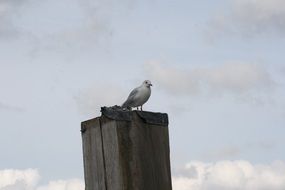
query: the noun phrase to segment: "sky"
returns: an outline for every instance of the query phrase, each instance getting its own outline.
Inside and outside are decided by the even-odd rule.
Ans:
[[[0,0],[0,130],[0,190],[84,190],[82,149],[80,129],[80,122],[100,116],[100,106],[121,105],[132,89],[147,79],[151,80],[153,85],[151,98],[143,107],[148,111],[168,113],[171,155],[172,181],[174,190],[285,190],[285,184],[285,87],[285,57],[283,51],[285,47],[285,0],[220,0],[214,1],[174,0],[123,0],[119,2],[114,0],[48,0],[44,1],[28,0]]]

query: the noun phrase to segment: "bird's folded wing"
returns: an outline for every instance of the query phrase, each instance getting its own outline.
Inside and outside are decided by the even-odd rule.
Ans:
[[[127,99],[123,104],[122,107],[127,107],[131,104],[133,103],[134,99],[134,98],[138,92],[139,91],[138,88],[140,87],[138,87],[133,90],[131,92]]]
[[[139,87],[135,88],[135,89],[131,91],[130,96],[129,94],[128,99],[130,99],[134,97],[138,92],[139,90],[138,91]]]

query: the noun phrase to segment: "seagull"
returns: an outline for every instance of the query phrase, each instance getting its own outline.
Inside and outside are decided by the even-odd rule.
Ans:
[[[142,111],[143,104],[147,102],[151,94],[151,89],[150,87],[152,86],[151,81],[147,80],[145,80],[142,84],[142,85],[138,87],[133,90],[132,90],[127,99],[122,105],[122,108],[128,108],[137,107],[137,111],[138,109],[139,106],[141,111]]]

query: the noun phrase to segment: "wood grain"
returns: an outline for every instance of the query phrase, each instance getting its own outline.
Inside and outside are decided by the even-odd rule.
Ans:
[[[86,190],[172,190],[171,180],[169,140],[168,127],[165,122],[160,125],[159,123],[153,124],[148,123],[139,115],[134,111],[130,113],[131,117],[131,121],[117,120],[111,119],[103,115],[91,122],[83,122],[85,131],[82,134],[83,141],[84,167]],[[155,112],[151,117],[156,117]]]

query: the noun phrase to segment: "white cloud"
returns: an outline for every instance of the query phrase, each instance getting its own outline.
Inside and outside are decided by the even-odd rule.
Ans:
[[[194,161],[187,164],[183,173],[183,175],[178,175],[173,177],[173,189],[176,190],[281,190],[285,189],[285,163],[280,161],[273,162],[272,164],[266,165],[254,165],[247,161],[221,161],[214,163],[205,163],[197,161]]]
[[[33,55],[36,54],[50,52],[54,53],[61,52],[73,52],[70,54],[81,52],[84,48],[84,52],[88,51],[93,48],[99,48],[95,51],[106,51],[110,46],[110,40],[112,39],[113,27],[112,19],[117,19],[117,16],[127,14],[133,5],[135,1],[125,0],[119,2],[112,0],[103,1],[81,0],[62,0],[58,1],[54,0],[41,1],[31,0],[0,0],[0,37],[12,39],[20,39],[22,43],[27,42],[29,45],[30,50]],[[94,50],[91,51],[94,55]]]
[[[35,185],[37,184],[40,177],[38,171],[34,169],[20,170],[6,169],[8,170],[0,170],[0,190],[10,190],[15,189],[15,190],[19,189],[24,190],[32,190]]]
[[[80,179],[76,179],[62,180],[51,181],[46,185],[39,185],[39,182],[40,176],[37,170],[35,169],[19,170],[10,169],[6,170],[0,170],[0,190],[84,190],[84,181]]]
[[[53,181],[49,182],[49,184],[45,186],[41,186],[36,189],[37,190],[84,190],[85,185],[84,184],[83,180],[77,179],[73,179],[69,180],[63,180]]]
[[[59,1],[53,0],[42,1],[28,0],[0,0],[0,40],[17,40],[18,43],[28,43],[28,49],[32,56],[45,53],[62,53],[73,54],[83,50],[85,52],[95,47],[100,47],[97,51],[102,51],[109,47],[109,41],[111,38],[112,29],[110,23],[110,15],[104,13],[109,7],[98,6],[91,10],[87,10],[89,3],[86,7],[78,5],[80,1],[74,0],[63,0]],[[96,1],[97,5],[106,4],[102,1]]]
[[[188,95],[219,95],[229,93],[236,95],[243,95],[254,94],[254,92],[261,92],[266,91],[274,86],[274,83],[270,75],[264,67],[260,65],[252,63],[238,63],[240,62],[222,64],[214,67],[206,68],[195,68],[187,70],[180,70],[172,66],[166,65],[157,61],[153,61],[146,64],[146,72],[149,77],[157,83],[165,90],[173,94]]]
[[[214,163],[207,163],[196,161],[189,162],[181,172],[172,177],[173,190],[285,190],[285,163],[281,161],[276,161],[270,164],[265,165],[253,164],[247,161],[239,160],[237,161],[221,161]],[[46,185],[39,185],[39,179],[40,177],[38,171],[34,169],[22,170],[0,170],[0,190],[84,190],[84,181],[80,179],[59,180],[51,181]]]
[[[215,17],[210,22],[210,35],[216,36],[218,34],[232,33],[239,34],[244,35],[242,36],[252,37],[258,34],[265,34],[271,33],[280,35],[284,35],[285,29],[285,0],[235,0],[230,4],[231,6],[226,10],[221,12]]]

